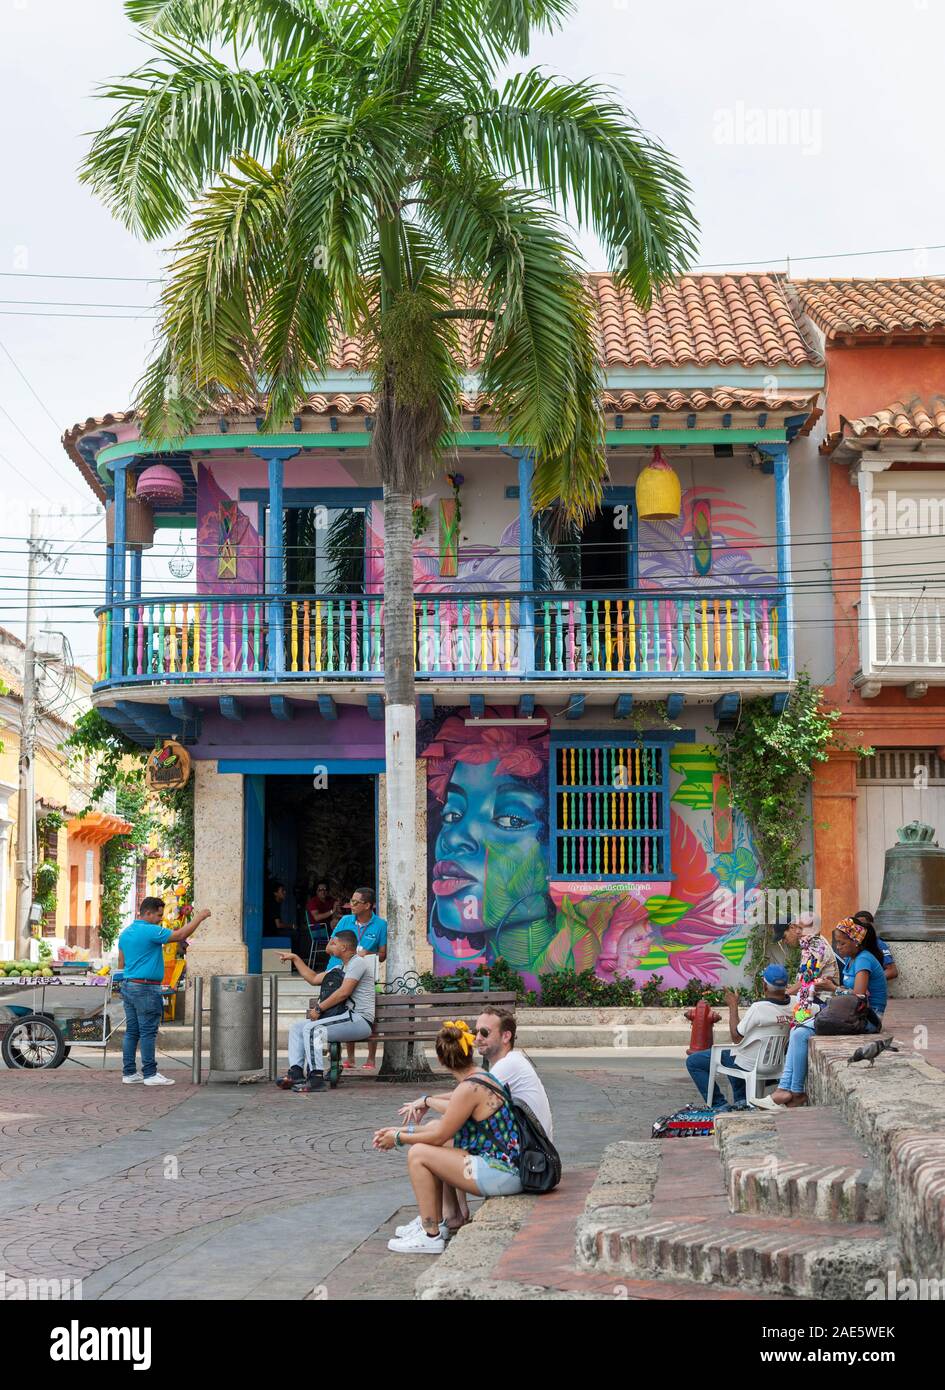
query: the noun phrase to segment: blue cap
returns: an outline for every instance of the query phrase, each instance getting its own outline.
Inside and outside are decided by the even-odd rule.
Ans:
[[[788,972],[781,964],[771,963],[763,970],[763,978],[769,985],[776,986],[785,986],[788,982]]]

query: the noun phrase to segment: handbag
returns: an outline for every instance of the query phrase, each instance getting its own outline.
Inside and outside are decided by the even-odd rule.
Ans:
[[[863,995],[849,994],[835,994],[814,1018],[814,1034],[828,1036],[856,1035],[866,1033],[871,1026],[877,1030],[881,1027],[880,1019],[870,1007],[867,999]]]

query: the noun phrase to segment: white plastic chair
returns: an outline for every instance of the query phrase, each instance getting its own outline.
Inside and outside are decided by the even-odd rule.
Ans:
[[[731,1042],[712,1045],[707,1090],[707,1104],[711,1105],[717,1076],[724,1075],[737,1078],[745,1082],[747,1099],[761,1099],[765,1093],[765,1087],[778,1081],[782,1071],[788,1043],[790,1030],[784,1027],[761,1030],[757,1035],[765,1040],[756,1054],[754,1067],[750,1070],[735,1066],[724,1066],[721,1061],[721,1054],[737,1045]]]

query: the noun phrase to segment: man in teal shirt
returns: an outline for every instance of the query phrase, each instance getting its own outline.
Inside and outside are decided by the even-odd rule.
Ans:
[[[332,933],[332,938],[342,931],[354,932],[358,942],[357,954],[362,956],[376,955],[379,964],[387,958],[387,921],[378,916],[374,910],[376,896],[373,889],[361,886],[352,893],[350,900],[352,912],[342,917]],[[368,1058],[362,1069],[374,1071],[376,1064],[377,1039],[368,1039]],[[353,1068],[355,1061],[355,1043],[347,1043],[347,1056],[343,1066],[347,1069]]]
[[[118,968],[122,971],[121,995],[125,1013],[125,1031],[123,1043],[123,1084],[142,1083],[149,1086],[174,1085],[173,1081],[157,1071],[155,1049],[156,1037],[163,1014],[164,944],[186,940],[210,914],[209,910],[201,911],[185,926],[172,930],[161,925],[165,910],[164,900],[149,896],[141,902],[138,917],[119,934]],[[140,1042],[142,1073],[137,1072],[136,1054]]]

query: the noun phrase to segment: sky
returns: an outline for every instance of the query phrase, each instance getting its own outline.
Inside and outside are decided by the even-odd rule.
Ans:
[[[941,56],[945,43],[945,0],[680,0],[654,5],[632,0],[577,0],[574,16],[560,33],[538,37],[531,60],[572,79],[586,78],[611,87],[644,127],[675,155],[691,182],[701,233],[698,269],[787,269],[796,275],[945,275],[945,189],[939,184]],[[162,249],[136,241],[78,182],[76,170],[106,109],[93,95],[97,85],[143,62],[144,53],[117,0],[0,0],[0,101],[5,161],[0,220],[0,480],[2,492],[0,623],[22,635],[29,507],[42,509],[41,528],[58,555],[75,546],[41,581],[42,624],[67,635],[80,665],[94,662],[95,629],[90,610],[102,593],[104,526],[96,501],[61,448],[60,433],[78,420],[127,406],[149,350]],[[591,269],[605,268],[593,237],[578,237]],[[166,571],[167,552],[146,562],[153,576]]]

